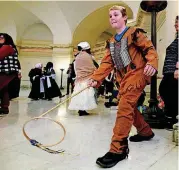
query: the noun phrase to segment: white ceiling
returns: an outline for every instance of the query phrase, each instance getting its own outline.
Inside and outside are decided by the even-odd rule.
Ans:
[[[141,26],[146,30],[150,32],[151,23],[150,22],[151,19],[150,14],[145,13],[139,10],[140,2],[142,1],[82,1],[47,1],[45,2],[41,1],[35,2],[37,1],[26,2],[18,1],[4,2],[0,2],[1,9],[0,14],[1,14],[0,23],[0,29],[9,23],[6,21],[12,21],[12,22],[16,28],[17,32],[17,39],[21,39],[24,32],[29,26],[35,23],[41,23],[46,24],[48,28],[52,31],[54,37],[61,42],[72,42],[72,39],[68,38],[66,39],[62,37],[65,35],[72,38],[75,31],[79,24],[83,22],[84,19],[92,13],[98,9],[100,13],[101,7],[111,4],[124,3],[133,11],[132,25],[136,25]],[[157,17],[158,29],[162,25],[165,20],[166,16],[166,12],[164,11],[159,13]],[[112,31],[110,28],[106,28],[105,32],[112,33]],[[99,22],[100,24],[104,24]],[[135,18],[138,17],[138,19]]]

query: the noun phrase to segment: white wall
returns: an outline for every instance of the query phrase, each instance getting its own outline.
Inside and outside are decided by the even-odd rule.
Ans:
[[[14,24],[13,20],[9,19],[10,20],[7,20],[0,24],[0,32],[9,34],[13,39],[14,43],[16,43],[17,34],[15,22]]]

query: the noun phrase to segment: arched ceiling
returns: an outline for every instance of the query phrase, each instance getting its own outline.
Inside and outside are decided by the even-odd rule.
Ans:
[[[13,20],[15,25],[13,26],[17,28],[17,32],[16,35],[13,35],[13,38],[17,38],[18,41],[20,41],[23,34],[26,28],[33,24],[40,23],[45,24],[50,29],[53,34],[54,38],[54,43],[57,44],[69,44],[71,43],[72,35],[71,31],[68,25],[67,21],[64,16],[56,2],[33,2],[35,1],[29,2],[16,1],[6,2],[1,2],[0,0],[1,12],[0,10],[1,15],[0,22],[0,28],[4,27],[4,25],[7,25],[7,21],[9,20]]]
[[[42,41],[46,41],[52,43],[53,43],[53,36],[51,31],[45,24],[39,23],[35,23],[37,24],[30,25],[25,31],[22,37],[22,40],[31,40],[38,41],[36,40]]]
[[[72,34],[67,21],[64,16],[56,2],[44,1],[35,1],[30,2],[19,2],[19,4],[23,6],[25,9],[30,11],[41,19],[45,25],[46,24],[49,27],[53,34],[54,38],[54,43],[57,44],[70,44],[71,42],[71,40]],[[65,35],[67,36],[64,36]]]
[[[130,24],[139,26],[144,28],[145,30],[150,31],[151,23],[151,15],[140,10],[140,1],[86,1],[46,1],[28,1],[24,2],[20,1],[0,1],[1,10],[0,11],[1,16],[0,21],[0,29],[4,31],[5,30],[12,32],[13,36],[18,42],[21,38],[24,32],[29,26],[37,23],[41,23],[46,25],[51,31],[53,35],[54,43],[59,44],[72,44],[76,45],[79,41],[84,40],[88,40],[94,45],[96,41],[101,34],[109,34],[113,33],[111,28],[109,27],[108,16],[108,8],[113,4],[117,4],[122,5],[126,7],[128,11],[130,20]],[[157,23],[159,29],[165,20],[166,12],[162,10],[157,16]]]
[[[20,40],[23,33],[26,28],[30,25],[37,22],[42,22],[38,17],[27,10],[26,10],[20,6],[17,2],[0,2],[1,9],[0,13],[1,15],[0,24],[0,28],[5,28],[3,29],[9,31],[8,27],[11,26],[11,28],[12,30],[14,26],[16,29],[16,33],[13,33],[13,39],[15,39],[18,41]],[[12,20],[13,25],[11,24],[10,26],[8,21],[9,21]],[[10,33],[12,33],[11,30]]]
[[[72,44],[75,46],[81,41],[87,41],[90,43],[92,47],[94,46],[98,38],[101,34],[102,33],[106,31],[107,32],[113,34],[113,30],[110,28],[109,21],[109,9],[113,4],[109,4],[97,9],[90,14],[84,19],[81,22],[77,27],[73,35],[73,40]],[[129,21],[133,19],[133,12],[131,8],[129,8],[129,6],[123,2],[122,2],[117,3],[117,4],[125,7],[127,11]]]

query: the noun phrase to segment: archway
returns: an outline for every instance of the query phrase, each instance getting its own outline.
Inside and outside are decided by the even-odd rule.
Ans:
[[[110,5],[106,5],[96,10],[83,19],[74,32],[73,37],[72,45],[75,47],[80,41],[87,41],[92,45],[90,46],[94,47],[98,39],[103,32],[112,33],[113,33],[111,29],[110,28],[108,17],[108,11],[111,6],[116,4],[108,4]],[[127,11],[128,15],[128,20],[133,19],[133,13],[131,9],[127,4],[123,2],[120,2],[116,5],[120,5],[125,7]]]
[[[30,69],[34,67],[36,63],[41,63],[45,66],[47,62],[51,61],[52,59],[52,54],[53,50],[51,46],[50,48],[50,44],[53,44],[53,35],[51,31],[48,26],[42,23],[36,23],[27,27],[23,34],[22,33],[20,49],[20,54],[19,56],[22,67],[23,81],[23,83],[29,79],[28,76]]]

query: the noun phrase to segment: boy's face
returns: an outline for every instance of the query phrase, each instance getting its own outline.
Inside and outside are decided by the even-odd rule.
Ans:
[[[125,21],[127,20],[127,16],[125,16],[123,17],[121,12],[119,11],[121,10],[111,10],[109,13],[109,20],[112,28],[117,29],[119,29],[125,25]]]

